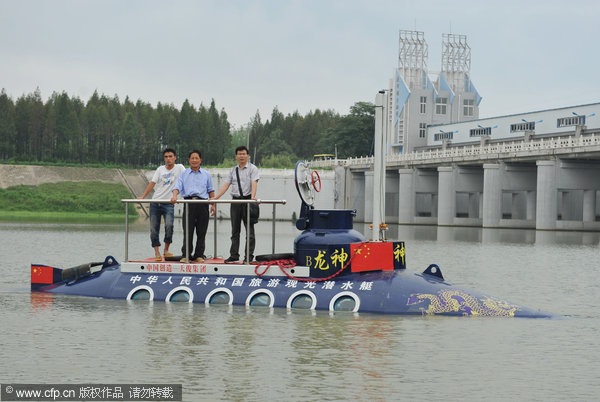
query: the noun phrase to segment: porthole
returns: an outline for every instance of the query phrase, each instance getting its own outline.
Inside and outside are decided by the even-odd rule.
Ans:
[[[148,286],[143,285],[135,288],[130,291],[126,299],[136,301],[151,301],[154,297],[154,293],[152,289]]]
[[[310,309],[312,305],[313,302],[311,297],[310,296],[305,294],[300,294],[302,295],[298,295],[292,300],[291,305],[292,308],[301,309]]]
[[[250,293],[246,301],[246,306],[259,307],[273,307],[274,303],[274,297],[273,293],[269,290],[265,289],[258,289]]]
[[[189,302],[190,296],[188,292],[184,290],[178,290],[178,291],[172,294],[169,300],[171,302]]]
[[[230,304],[230,296],[225,292],[217,292],[211,296],[209,300],[209,304]]]
[[[146,289],[139,289],[131,296],[131,300],[150,300],[150,292]]]
[[[352,311],[355,309],[356,303],[354,299],[350,296],[342,296],[336,300],[333,307],[334,311]]]
[[[206,296],[205,301],[206,304],[213,304],[211,305],[222,304],[220,305],[226,304],[231,305],[233,301],[233,295],[230,289],[224,288],[218,288],[213,290]]]
[[[287,308],[300,309],[304,309],[315,310],[317,302],[316,296],[312,292],[305,290],[301,290],[292,294],[288,299],[287,304]]]
[[[188,288],[184,286],[180,286],[173,289],[169,292],[165,298],[166,302],[182,302],[193,303],[193,292]]]
[[[332,298],[330,303],[329,310],[331,311],[344,312],[342,311],[351,312],[358,312],[360,305],[360,300],[357,295],[352,292],[341,292]]]

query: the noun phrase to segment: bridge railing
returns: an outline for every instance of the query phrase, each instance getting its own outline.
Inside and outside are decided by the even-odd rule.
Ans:
[[[461,158],[470,159],[476,158],[487,159],[497,158],[505,154],[520,152],[530,152],[541,153],[562,148],[568,148],[592,146],[600,146],[600,135],[593,133],[588,135],[574,136],[567,136],[532,139],[528,141],[518,140],[487,144],[482,145],[478,144],[451,147],[444,149],[432,149],[407,153],[401,153],[387,154],[386,159],[389,164],[408,162],[423,162],[448,159],[453,160]],[[332,167],[338,165],[350,167],[369,165],[373,163],[373,157],[363,156],[354,158],[316,161],[310,161],[311,167]]]

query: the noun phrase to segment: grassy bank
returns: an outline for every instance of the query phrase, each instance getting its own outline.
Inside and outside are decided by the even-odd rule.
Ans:
[[[36,186],[19,185],[0,190],[0,220],[7,221],[72,221],[76,222],[87,221],[99,222],[114,221],[122,221],[125,214],[125,205],[119,201],[123,198],[131,198],[129,191],[121,184],[94,182],[60,182],[58,183],[47,183]],[[130,216],[137,217],[134,206],[130,204],[129,209]]]
[[[124,214],[119,215],[107,214],[83,213],[55,212],[43,212],[21,211],[0,211],[0,222],[40,222],[83,223],[95,223],[120,224],[124,222]],[[136,220],[138,216],[136,215],[129,219],[130,222]]]

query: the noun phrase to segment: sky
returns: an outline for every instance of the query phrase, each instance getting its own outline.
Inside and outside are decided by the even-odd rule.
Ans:
[[[373,102],[378,91],[387,87],[397,65],[399,30],[422,30],[429,47],[428,65],[431,72],[440,71],[442,33],[464,34],[471,49],[471,78],[482,98],[480,106],[480,118],[600,102],[600,2],[593,0],[488,0],[484,1],[370,0],[173,0],[0,0],[0,87],[14,100],[39,88],[44,102],[54,92],[65,92],[86,102],[94,92],[156,104],[173,104],[179,109],[186,99],[196,107],[209,106],[213,98],[217,108],[226,112],[232,124],[237,127],[247,124],[258,111],[263,122],[269,118],[274,107],[286,115],[297,111],[302,115],[317,109],[331,109],[346,115],[354,102],[365,101]]]

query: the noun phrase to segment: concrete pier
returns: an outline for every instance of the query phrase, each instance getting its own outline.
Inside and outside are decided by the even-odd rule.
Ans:
[[[456,207],[455,185],[454,180],[454,169],[451,167],[438,167],[439,180],[438,203],[438,225],[445,226],[453,225]]]
[[[484,174],[483,212],[482,219],[482,223],[483,227],[499,227],[502,216],[502,170],[500,164],[483,164]]]
[[[555,229],[557,218],[557,196],[556,173],[556,165],[555,161],[537,161],[537,185],[536,214],[536,229]]]
[[[416,199],[417,197],[415,187],[415,181],[416,169],[401,169],[397,171],[399,176],[398,183],[399,192],[398,195],[398,223],[405,224],[411,224],[415,223],[415,216],[417,212],[415,205]]]
[[[488,228],[524,228],[544,230],[600,230],[600,163],[564,161],[559,159],[537,161],[485,163],[478,165],[456,165],[421,168],[409,167],[387,171],[386,214],[387,223],[412,224],[430,224],[442,226],[478,226]],[[364,189],[363,195],[354,190],[351,198],[358,196],[364,207],[364,212],[358,212],[356,222],[369,222],[371,199],[369,195],[373,188],[373,172],[365,169],[362,175],[356,170],[352,170],[353,186]],[[357,183],[362,178],[363,184]]]

